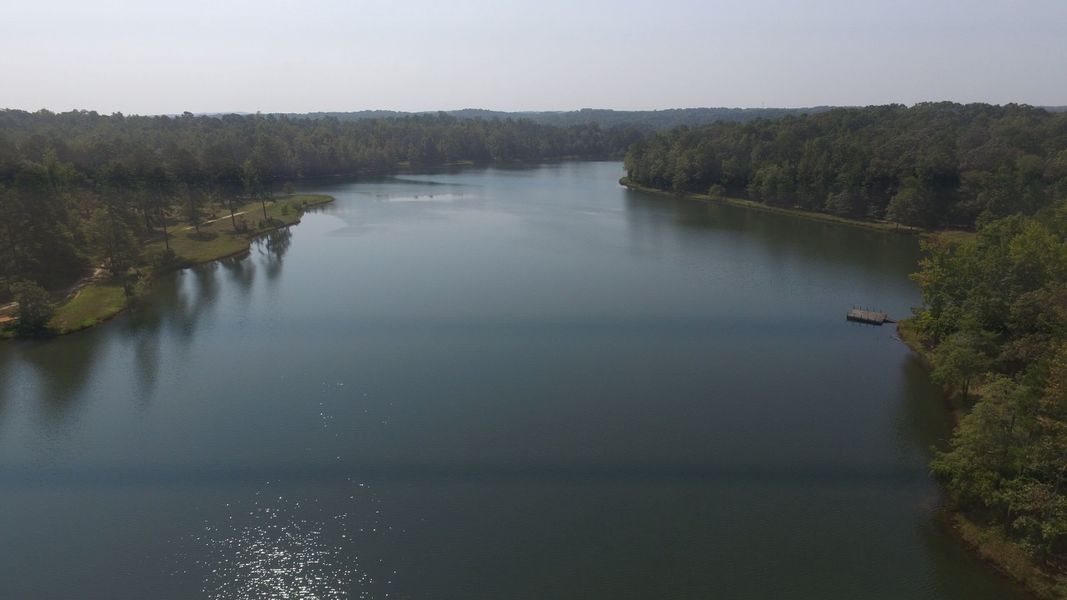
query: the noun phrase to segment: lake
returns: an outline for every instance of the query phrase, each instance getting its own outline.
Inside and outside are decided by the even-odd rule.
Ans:
[[[921,298],[911,279],[920,251],[914,237],[625,190],[619,162],[571,162],[509,168],[474,167],[370,180],[305,182],[301,191],[329,193],[338,201],[306,215],[301,224],[254,244],[250,255],[163,276],[134,311],[92,330],[49,341],[0,344],[0,550],[4,597],[26,599],[462,598],[1001,599],[1022,596],[965,551],[934,522],[939,494],[926,469],[931,450],[951,432],[941,398],[919,362],[887,328],[845,323],[844,314],[855,303],[905,317]]]

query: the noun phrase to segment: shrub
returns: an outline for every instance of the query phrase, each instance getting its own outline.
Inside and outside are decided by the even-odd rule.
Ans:
[[[11,286],[14,298],[19,304],[18,312],[19,322],[17,329],[18,335],[32,335],[47,331],[47,325],[55,312],[50,296],[41,286],[31,281],[20,281]]]
[[[161,269],[171,265],[176,261],[176,254],[172,249],[166,248],[153,248],[146,253],[146,257],[150,266],[154,269]]]

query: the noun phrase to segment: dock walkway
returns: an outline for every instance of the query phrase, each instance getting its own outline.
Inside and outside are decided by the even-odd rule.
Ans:
[[[893,322],[886,313],[867,310],[865,309],[853,308],[848,311],[846,318],[847,320],[852,321],[876,325],[881,325],[887,322]]]

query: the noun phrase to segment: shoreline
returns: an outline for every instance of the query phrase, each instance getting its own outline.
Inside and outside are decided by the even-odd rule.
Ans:
[[[259,225],[243,232],[233,232],[228,211],[220,217],[201,225],[199,234],[191,227],[176,225],[168,237],[175,257],[167,264],[152,266],[145,261],[148,254],[165,252],[165,244],[162,238],[143,244],[141,263],[132,268],[139,275],[135,282],[119,277],[102,278],[90,276],[84,278],[79,287],[57,304],[47,332],[37,337],[45,339],[76,333],[107,322],[124,313],[135,305],[136,299],[147,291],[154,277],[166,273],[246,254],[250,251],[253,241],[278,230],[299,224],[306,210],[335,201],[332,196],[317,194],[296,194],[274,199],[267,204],[268,219],[258,221]],[[241,220],[247,222],[243,215],[262,216],[260,201],[253,201],[234,211]],[[10,328],[0,330],[0,341],[16,338]],[[131,297],[127,297],[127,285],[135,291]]]
[[[964,513],[943,503],[937,511],[937,517],[944,528],[973,555],[994,570],[1013,581],[1036,598],[1052,600],[1063,596],[1057,588],[1067,584],[1053,573],[1049,573],[1033,562],[1024,550],[1016,544],[1008,540],[994,527],[985,526],[975,522]],[[911,317],[897,322],[897,337],[922,363],[929,370],[932,364],[929,350],[921,343],[911,326]],[[964,413],[963,408],[953,403],[946,392],[942,391],[945,407],[949,412],[955,429]]]
[[[1064,597],[1067,581],[1060,577],[1043,569],[1018,545],[1008,540],[995,528],[976,523],[965,514],[943,503],[936,516],[945,529],[974,556],[992,569],[1019,585],[1021,589],[1037,598],[1050,600]],[[688,192],[675,192],[639,185],[622,176],[618,182],[627,189],[706,202],[725,204],[742,208],[786,215],[818,221],[891,233],[916,235],[923,239],[937,242],[952,243],[976,235],[972,232],[955,230],[930,230],[883,221],[866,221],[800,209],[771,206],[756,201]],[[897,338],[919,358],[929,372],[932,364],[930,352],[921,342],[911,325],[913,316],[899,320],[896,325]],[[944,390],[942,396],[945,409],[949,414],[955,430],[964,414],[964,408],[956,404]],[[974,394],[982,394],[978,388]]]
[[[170,235],[172,246],[208,245],[209,253],[188,255],[177,251],[174,262],[157,268],[138,265],[144,272],[134,298],[146,292],[155,276],[248,253],[254,240],[286,227],[298,224],[307,209],[333,202],[334,197],[322,195],[294,195],[273,200],[268,206],[269,224],[246,232],[225,231],[230,226],[228,213],[201,228],[202,239],[196,239],[192,230],[177,225]],[[1035,565],[1019,547],[1003,539],[995,529],[977,524],[961,513],[944,506],[938,511],[941,522],[972,554],[995,570],[1017,582],[1029,592],[1041,598],[1056,598],[1056,578]],[[135,306],[135,300],[126,300],[123,281],[115,279],[89,279],[58,306],[53,321],[57,326],[45,337],[56,337],[82,331],[114,319]],[[628,189],[707,202],[717,202],[739,207],[885,232],[935,237],[942,235],[970,235],[969,232],[933,231],[886,222],[865,221],[799,209],[770,206],[755,201],[733,198],[718,198],[692,192],[678,193],[635,184],[623,176],[618,183]],[[930,355],[911,328],[911,317],[896,323],[897,337],[930,369]],[[86,316],[77,316],[60,321],[63,312],[76,308],[80,297],[87,306]],[[962,413],[945,395],[945,404],[956,426]],[[162,240],[153,240],[142,247],[143,255],[162,248]],[[249,214],[254,215],[261,210],[257,200],[236,210],[254,209]],[[281,213],[283,207],[290,209],[286,214]]]
[[[1050,599],[1058,598],[1056,577],[1038,567],[1021,548],[1007,540],[995,529],[975,523],[964,514],[942,503],[935,517],[947,531],[975,557],[1037,598]],[[673,192],[636,184],[624,177],[619,180],[619,184],[629,189],[661,195],[686,198],[698,201],[724,204],[742,208],[787,215],[818,221],[893,233],[916,235],[928,239],[941,239],[949,242],[974,233],[950,230],[934,231],[882,222],[865,221],[799,209],[770,206],[749,200],[686,192]],[[917,356],[928,371],[932,368],[931,356],[911,327],[911,316],[897,321],[895,337]],[[949,413],[955,429],[963,415],[963,408],[955,404],[946,392],[942,391],[944,409]]]
[[[617,181],[622,186],[632,190],[711,203],[716,203],[748,209],[817,221],[886,232],[920,236],[925,238],[958,237],[973,235],[972,232],[959,230],[932,230],[909,226],[889,221],[870,221],[796,208],[774,206],[751,200],[725,196],[719,197],[693,192],[677,192],[655,188],[636,183],[624,176]]]

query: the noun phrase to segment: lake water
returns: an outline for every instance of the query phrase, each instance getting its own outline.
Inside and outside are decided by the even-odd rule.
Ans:
[[[253,246],[250,256],[164,276],[139,308],[100,328],[46,342],[0,344],[0,597],[16,599],[481,598],[996,599],[1017,597],[1013,589],[967,554],[933,520],[939,492],[926,473],[930,447],[946,437],[950,424],[926,373],[889,328],[847,324],[843,314],[854,304],[874,306],[903,317],[920,299],[911,279],[920,252],[915,238],[628,191],[617,185],[621,164],[608,162],[459,170],[355,182],[307,182],[305,190],[333,194],[338,201],[306,216],[300,225]]]

